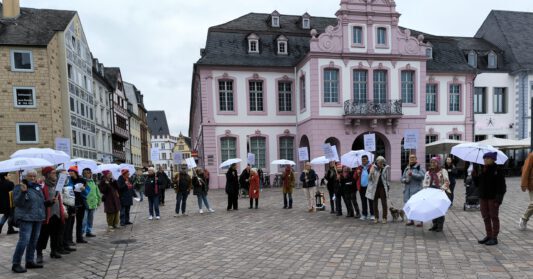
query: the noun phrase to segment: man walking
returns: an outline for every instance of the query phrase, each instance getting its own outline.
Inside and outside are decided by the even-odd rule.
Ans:
[[[164,172],[163,167],[160,166],[157,173],[157,180],[159,181],[158,186],[159,184],[160,201],[159,201],[161,206],[164,206],[165,204],[165,192],[168,187],[170,180],[166,173]]]
[[[530,201],[529,205],[523,215],[519,221],[519,230],[526,230],[527,226],[527,222],[533,213],[533,152],[530,152],[525,162],[522,170],[521,183],[521,188],[523,192],[529,191],[529,197]]]

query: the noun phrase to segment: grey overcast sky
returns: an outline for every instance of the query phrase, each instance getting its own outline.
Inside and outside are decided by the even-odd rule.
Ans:
[[[300,15],[306,12],[313,16],[333,17],[339,6],[340,0],[228,0],[222,1],[212,0],[70,0],[21,0],[21,6],[25,7],[76,10],[80,15],[83,27],[93,55],[107,66],[119,66],[125,80],[136,85],[145,96],[145,104],[148,110],[165,110],[171,133],[177,136],[181,130],[184,135],[188,134],[190,94],[192,66],[199,58],[200,48],[204,47],[208,28],[231,20],[250,12],[269,13],[277,9],[281,14]],[[437,35],[473,36],[491,9],[533,12],[533,0],[396,0],[397,11],[402,13],[399,25]]]

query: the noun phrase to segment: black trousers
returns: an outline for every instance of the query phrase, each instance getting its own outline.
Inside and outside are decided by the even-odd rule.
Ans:
[[[335,212],[335,200],[334,202],[333,197],[335,192],[333,186],[327,186],[327,188],[329,196],[331,211],[331,212]]]
[[[442,228],[445,221],[445,216],[443,216],[432,220],[433,224],[434,227],[438,227]]]
[[[361,187],[359,191],[362,205],[361,204],[362,210],[362,215],[364,216],[368,216],[368,211],[370,211],[370,215],[373,216],[374,214],[373,201],[366,198],[366,192],[367,188],[365,187]]]
[[[347,212],[348,216],[354,216],[355,212],[358,216],[360,213],[359,206],[358,206],[356,193],[355,190],[351,189],[344,189],[343,196],[344,201],[347,209]]]
[[[81,206],[83,207],[80,207],[76,208],[76,239],[79,240],[83,239],[83,233],[82,229],[85,212],[85,207]]]
[[[234,194],[228,194],[228,204],[227,208],[228,210],[232,209],[237,210],[238,208],[238,193]]]
[[[342,214],[342,200],[344,197],[342,190],[341,191],[340,187],[336,187],[335,190],[335,206],[337,214]]]
[[[73,243],[73,229],[75,221],[75,216],[71,216],[71,214],[70,213],[68,217],[66,220],[64,227],[63,239],[62,240],[63,247],[67,247],[69,243]]]
[[[161,189],[160,187],[159,191],[160,195],[159,200],[160,204],[164,205],[165,203],[165,192],[166,188]]]
[[[250,200],[250,208],[254,207],[253,206],[253,200],[255,200],[255,208],[258,208],[258,198],[252,199],[251,197]]]
[[[60,217],[53,215],[49,220],[48,224],[44,224],[41,226],[41,230],[38,241],[37,246],[37,254],[42,254],[42,251],[46,249],[49,238],[50,240],[50,249],[52,253],[63,250],[62,244],[63,230],[64,225],[61,221]]]

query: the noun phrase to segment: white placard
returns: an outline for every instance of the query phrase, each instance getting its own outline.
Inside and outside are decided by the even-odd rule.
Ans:
[[[74,190],[75,192],[79,192],[83,191],[81,189],[84,185],[82,183],[78,183],[74,185]]]
[[[183,153],[181,152],[177,152],[173,154],[173,157],[174,163],[178,165],[181,164],[183,157]]]
[[[150,157],[152,162],[159,161],[159,158],[160,152],[159,148],[152,148],[151,151],[151,155]]]
[[[69,155],[69,156],[71,155],[70,144],[70,139],[68,138],[55,138],[55,150],[62,151]]]
[[[332,146],[328,143],[324,144],[322,144],[322,148],[326,159],[333,160],[335,159],[335,155]]]
[[[341,161],[340,160],[339,158],[337,149],[335,145],[331,146],[331,147],[334,154],[334,156],[333,160],[337,162]]]
[[[247,160],[248,164],[253,165],[255,165],[255,154],[251,153],[248,153],[247,158]]]
[[[187,158],[186,161],[187,165],[189,169],[193,169],[193,168],[197,167],[196,163],[194,159],[195,158]]]
[[[405,130],[404,133],[404,149],[417,149],[418,143],[418,131],[416,130]]]
[[[61,192],[63,188],[66,183],[68,177],[67,174],[63,173],[61,173],[57,181],[55,189],[56,192]]]
[[[364,150],[369,152],[373,152],[376,151],[376,143],[375,134],[365,134],[364,137]]]
[[[302,148],[298,148],[298,151],[299,161],[308,161],[309,159],[308,148],[306,147],[300,147]]]

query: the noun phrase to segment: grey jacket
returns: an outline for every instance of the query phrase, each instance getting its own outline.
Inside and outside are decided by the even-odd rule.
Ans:
[[[31,183],[28,185],[28,189],[25,193],[21,191],[20,185],[15,186],[13,193],[15,206],[15,221],[25,221],[29,222],[44,221],[46,217],[45,210],[45,203],[44,196],[42,190],[42,186],[36,183]]]

